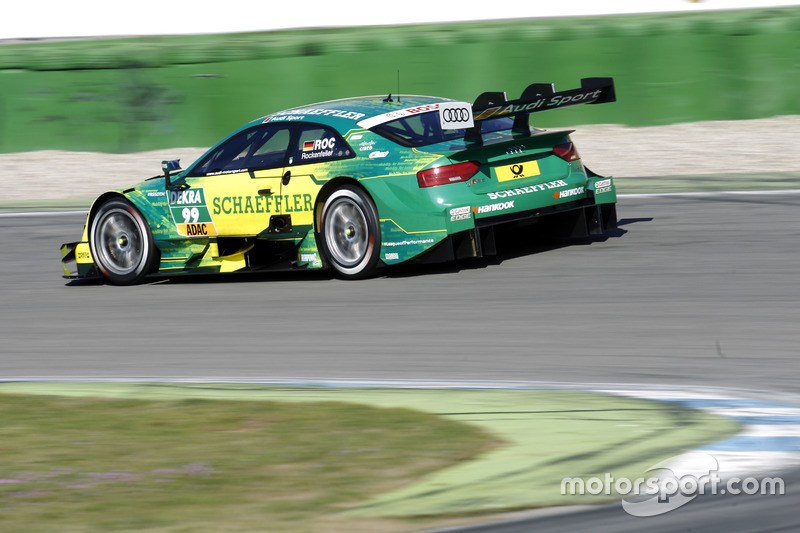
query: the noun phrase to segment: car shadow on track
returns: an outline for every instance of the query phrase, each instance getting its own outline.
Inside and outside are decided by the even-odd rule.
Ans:
[[[239,272],[220,274],[186,274],[178,276],[153,278],[152,280],[148,280],[149,284],[168,284],[172,285],[200,283],[204,284],[227,283],[274,282],[328,281],[337,279],[332,270],[290,270],[292,271]]]
[[[591,245],[622,237],[628,232],[622,226],[643,222],[651,222],[652,218],[621,219],[618,223],[618,228],[607,230],[601,235],[579,238],[555,239],[529,231],[531,228],[515,228],[497,234],[497,254],[479,258],[463,259],[442,263],[425,263],[397,265],[380,270],[375,277],[390,279],[442,274],[451,274],[466,270],[475,270],[499,265],[506,261],[525,256],[548,252],[569,247]],[[291,271],[255,272],[219,274],[186,274],[178,276],[155,276],[147,280],[143,285],[170,284],[168,285],[231,283],[324,281],[338,280],[333,270],[325,270],[301,271]],[[103,279],[81,279],[67,282],[67,286],[88,286],[107,284]]]
[[[553,238],[543,234],[538,234],[529,227],[511,229],[498,234],[496,238],[497,254],[478,258],[462,259],[445,263],[429,264],[406,264],[394,266],[383,273],[385,278],[398,278],[411,277],[423,275],[456,273],[465,270],[476,270],[499,265],[506,261],[517,258],[577,246],[586,246],[622,237],[628,231],[620,227],[613,229],[607,230],[601,235],[577,238]],[[652,217],[638,219],[623,219],[618,222],[618,226],[626,225],[635,223],[653,221]]]
[[[322,271],[317,270],[311,271],[294,270],[292,271],[255,272],[239,272],[220,274],[194,274],[190,273],[172,276],[160,276],[156,275],[147,278],[142,283],[132,286],[165,285],[234,283],[267,282],[279,282],[322,281],[336,279],[334,273],[328,270]],[[65,285],[69,287],[83,287],[101,285],[115,286],[100,277],[90,279],[76,279],[68,281]]]

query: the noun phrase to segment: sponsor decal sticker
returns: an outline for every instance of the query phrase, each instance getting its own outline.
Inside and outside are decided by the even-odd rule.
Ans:
[[[188,237],[197,237],[214,236],[218,234],[206,201],[204,187],[181,190],[169,190],[168,195],[169,209],[177,231],[181,235]]]
[[[582,185],[581,187],[574,188],[556,192],[553,196],[553,198],[558,199],[579,195],[584,193],[585,189]]]
[[[473,212],[476,214],[481,214],[510,209],[514,207],[515,201],[509,201],[493,204],[473,207]]]
[[[334,136],[329,138],[318,139],[313,141],[305,141],[303,145],[303,151],[301,154],[301,159],[312,159],[324,157],[330,157],[333,155],[334,147],[336,140]]]
[[[538,110],[552,109],[573,104],[594,102],[602,96],[603,89],[587,89],[581,90],[568,91],[572,94],[563,94],[548,96],[542,96],[524,104],[510,104],[506,106],[497,106],[486,109],[480,112],[476,119],[482,120]]]
[[[300,253],[299,256],[301,262],[311,263],[310,264],[315,267],[321,267],[322,265],[321,259],[317,255],[316,253]]]
[[[389,252],[385,253],[385,259],[388,260],[399,260],[399,254],[397,253],[392,252]]]
[[[362,128],[368,129],[393,120],[425,112],[438,110],[441,104],[439,103],[435,103],[426,105],[403,109],[389,112],[366,119],[360,121],[356,124]]]
[[[206,176],[215,176],[219,175],[232,174],[245,172],[249,169],[244,168],[246,169],[238,169],[226,170],[211,172],[206,173]]]
[[[316,253],[299,253],[299,260],[302,262],[311,263],[313,267],[318,267],[322,266],[322,262],[318,257]]]
[[[269,117],[263,122],[286,120],[300,120],[304,118],[302,115],[327,116],[329,117],[346,118],[356,120],[363,118],[366,114],[349,111],[330,109],[322,109],[310,107],[311,108],[300,108],[285,112],[277,113]]]
[[[212,202],[214,215],[233,215],[246,214],[313,211],[312,194],[293,194],[295,195],[245,196],[236,196],[214,197]]]
[[[217,234],[215,226],[212,224],[201,223],[199,224],[178,224],[178,232],[183,235],[191,237],[203,237]]]
[[[528,177],[537,176],[541,174],[538,161],[534,160],[496,168],[495,171],[496,175],[499,182],[503,182]]]
[[[434,242],[434,239],[417,239],[413,240],[406,240],[398,242],[383,242],[383,246],[393,247],[398,246],[414,245],[425,244],[430,244]]]
[[[612,182],[611,178],[608,178],[595,182],[595,194],[601,194],[611,192],[612,188]]]
[[[373,159],[378,158],[382,158],[387,157],[389,153],[388,149],[387,151],[374,151],[369,154],[369,158]]]
[[[264,120],[264,123],[272,122],[285,121],[296,121],[303,120],[305,117],[301,115],[282,115],[280,116],[275,116],[269,117]]]
[[[438,102],[434,104],[429,104],[406,109],[405,111],[409,114],[416,114],[439,109],[440,105]]]
[[[488,197],[493,200],[512,196],[529,194],[541,191],[555,189],[561,187],[568,186],[565,180],[556,180],[554,181],[518,188],[495,192],[486,193]]]
[[[471,104],[464,102],[444,102],[439,105],[439,114],[441,129],[448,130],[470,128],[474,126],[473,114]]]
[[[471,218],[471,209],[468,205],[463,207],[455,208],[449,210],[450,216],[450,221],[452,222],[461,220],[465,220]]]

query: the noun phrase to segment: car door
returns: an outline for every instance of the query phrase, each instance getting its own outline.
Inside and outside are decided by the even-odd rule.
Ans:
[[[281,212],[281,182],[292,135],[293,124],[262,124],[238,132],[211,152],[187,174],[181,195],[190,202],[204,200],[217,235],[242,237],[260,234],[269,227],[270,217]],[[187,213],[185,208],[180,210],[181,214],[193,215],[190,207]],[[177,211],[171,201],[173,217]],[[200,208],[199,213],[202,218],[204,209]]]
[[[292,226],[313,225],[313,210],[317,195],[325,180],[334,175],[326,169],[332,162],[355,157],[354,152],[344,139],[331,127],[319,124],[302,123],[298,125],[298,131],[291,148],[281,187],[281,213],[291,216]]]

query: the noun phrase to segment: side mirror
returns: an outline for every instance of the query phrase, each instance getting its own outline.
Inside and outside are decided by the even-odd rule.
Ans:
[[[163,173],[164,171],[165,181],[165,189],[169,189],[171,187],[170,178],[171,174],[175,173],[181,170],[180,165],[180,159],[174,160],[166,160],[161,163]]]

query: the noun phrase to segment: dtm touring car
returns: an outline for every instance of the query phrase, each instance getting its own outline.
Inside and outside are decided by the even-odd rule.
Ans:
[[[115,284],[132,284],[154,275],[332,268],[339,277],[354,279],[373,275],[379,268],[406,262],[435,262],[495,254],[495,229],[513,222],[550,222],[545,226],[564,236],[588,236],[617,226],[613,178],[597,176],[584,166],[569,136],[574,130],[544,130],[529,126],[529,114],[578,104],[596,104],[616,101],[613,78],[584,78],[579,89],[557,92],[552,84],[536,83],[527,87],[519,99],[509,100],[504,92],[484,92],[472,104],[438,97],[404,95],[359,97],[325,102],[273,113],[246,124],[222,140],[184,170],[176,160],[162,162],[163,173],[129,188],[102,193],[91,206],[80,241],[61,246],[65,278],[103,277]]]

